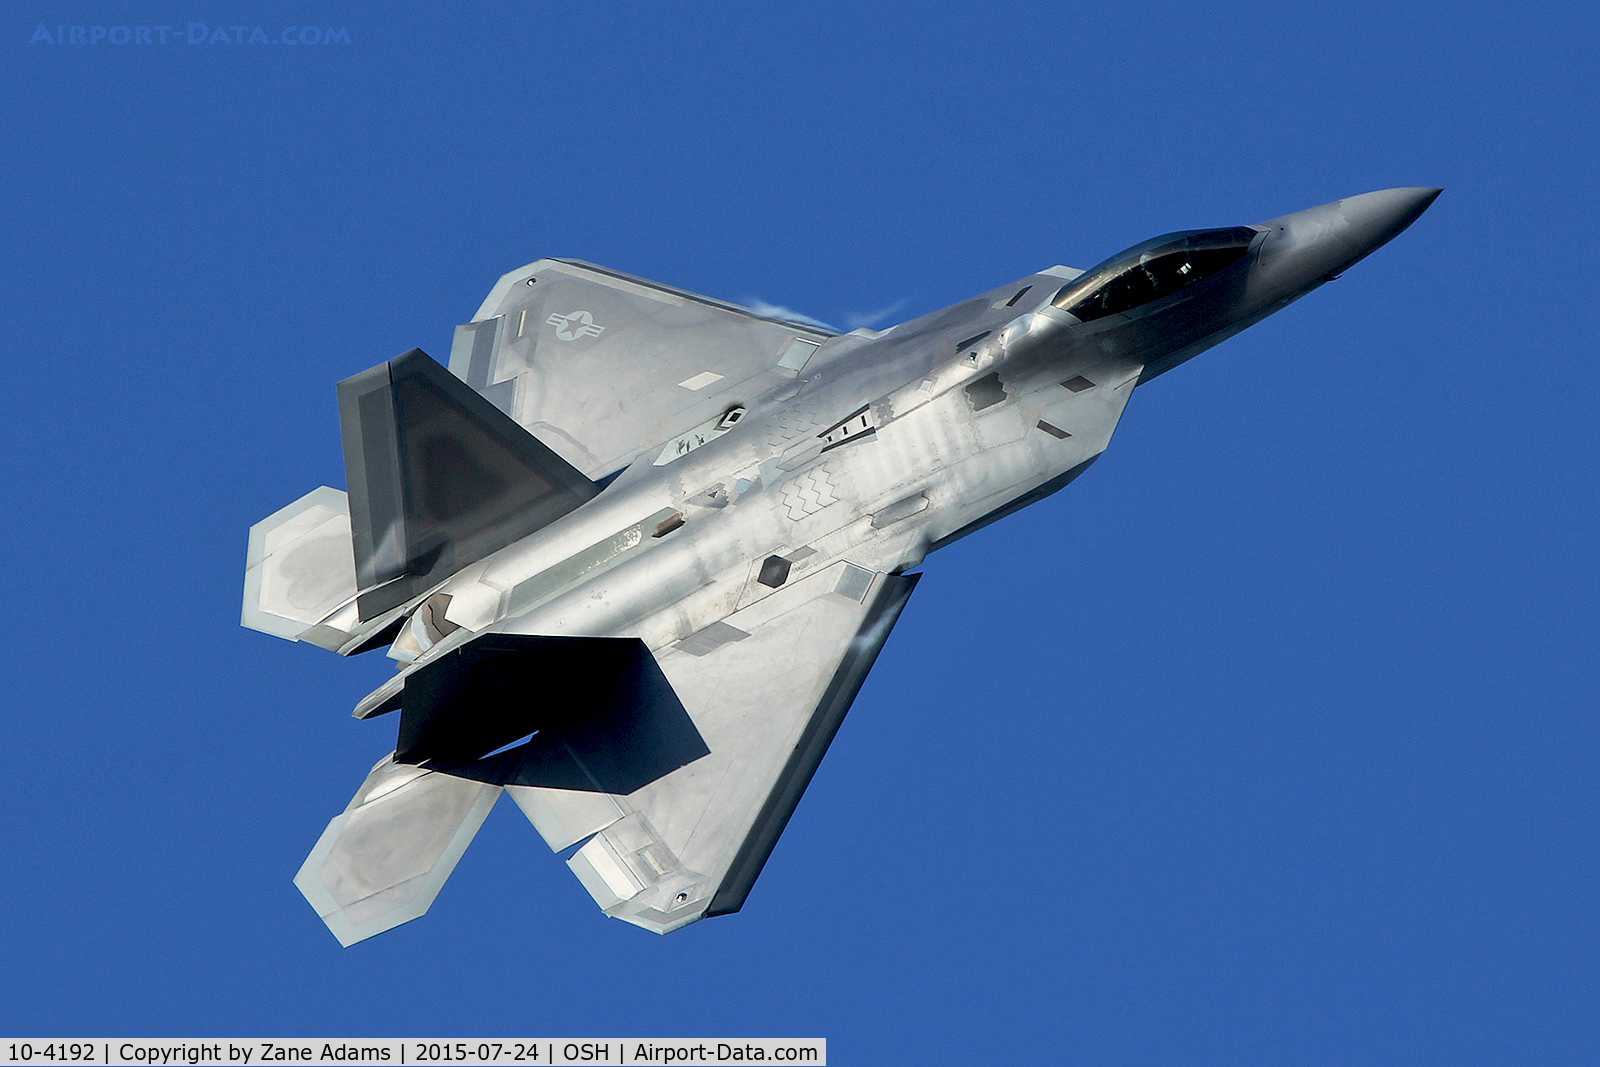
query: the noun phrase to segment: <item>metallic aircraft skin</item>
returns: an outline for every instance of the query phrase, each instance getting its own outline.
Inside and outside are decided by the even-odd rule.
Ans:
[[[1134,388],[1305,295],[1393,238],[1430,206],[1440,190],[1410,187],[1364,194],[1254,225],[1156,238],[1088,272],[1054,268],[885,331],[832,335],[570,261],[542,260],[504,278],[459,338],[449,369],[561,458],[543,462],[580,488],[565,514],[444,574],[428,572],[439,549],[378,582],[371,562],[405,536],[383,523],[374,445],[370,397],[411,375],[436,383],[443,371],[416,352],[341,385],[351,497],[321,488],[252,529],[244,624],[349,654],[387,642],[401,672],[356,707],[358,718],[402,710],[401,742],[325,832],[295,882],[345,945],[423,914],[502,790],[510,793],[554,851],[580,846],[567,862],[606,913],[660,933],[739,908],[918,577],[906,574],[935,549],[1067,485],[1105,449]],[[701,369],[692,340],[723,329],[757,331],[728,348],[767,345],[748,378]],[[614,417],[600,410],[559,423],[562,376],[618,400]],[[612,296],[644,314],[688,323],[682,335],[599,308]],[[585,372],[570,353],[607,351],[616,344],[623,371]],[[570,292],[588,299],[587,308],[531,302]],[[460,724],[481,715],[498,724],[475,733]],[[625,696],[609,697],[612,676],[630,678]]]

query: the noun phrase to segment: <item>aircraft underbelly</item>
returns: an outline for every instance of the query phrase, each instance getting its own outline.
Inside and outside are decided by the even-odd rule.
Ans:
[[[1372,192],[1249,226],[1174,232],[1131,247],[1086,272],[1054,267],[888,329],[840,334],[578,261],[543,259],[503,276],[454,342],[448,370],[417,349],[339,383],[348,492],[321,487],[251,527],[240,621],[248,627],[351,655],[387,645],[402,670],[357,705],[357,719],[399,711],[398,743],[323,834],[294,881],[345,945],[423,914],[501,793],[508,791],[546,842],[606,913],[660,933],[740,908],[916,584],[924,556],[1068,485],[1105,450],[1135,387],[1334,278],[1412,223],[1440,192],[1424,187]]]

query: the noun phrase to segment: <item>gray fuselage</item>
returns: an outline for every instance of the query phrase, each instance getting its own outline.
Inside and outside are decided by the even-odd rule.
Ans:
[[[803,376],[751,400],[732,428],[666,462],[643,458],[619,474],[598,497],[540,531],[463,570],[439,588],[451,597],[446,616],[461,628],[435,642],[421,634],[419,664],[488,630],[506,633],[638,637],[653,649],[685,639],[804,573],[843,559],[874,572],[900,572],[919,564],[927,553],[1066,485],[1105,448],[1133,389],[1305,294],[1387,241],[1431,202],[1435,191],[1406,189],[1354,197],[1247,228],[1247,251],[1200,282],[1124,311],[1083,320],[1051,304],[1056,292],[1084,284],[1078,277],[1039,275],[868,337],[859,333],[831,339],[810,361]],[[1096,270],[1116,273],[1127,254]]]

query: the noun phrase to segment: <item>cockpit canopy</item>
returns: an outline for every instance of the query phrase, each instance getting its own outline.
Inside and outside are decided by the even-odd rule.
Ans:
[[[1259,231],[1247,226],[1222,229],[1186,231],[1161,236],[1132,247],[1094,268],[1060,289],[1051,304],[1085,322],[1126,311],[1177,292],[1219,271],[1243,257]]]

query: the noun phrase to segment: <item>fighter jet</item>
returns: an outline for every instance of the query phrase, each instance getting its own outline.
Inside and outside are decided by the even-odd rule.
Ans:
[[[399,671],[354,708],[358,720],[398,711],[398,740],[319,839],[294,882],[345,946],[423,915],[502,792],[507,792],[606,914],[660,933],[740,909],[914,588],[926,555],[1065,487],[1098,458],[1137,388],[1331,280],[1411,225],[1441,190],[1403,187],[1356,196],[1256,224],[1164,234],[1083,271],[1056,266],[884,331],[834,333],[579,261],[545,258],[501,277],[470,322],[456,329],[447,369],[416,348],[337,385],[348,491],[321,487],[250,528],[242,624],[349,656],[386,646]]]

